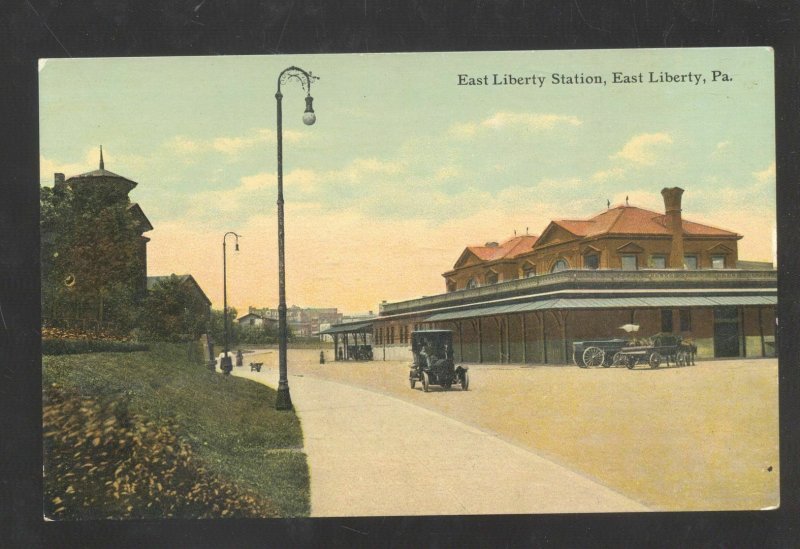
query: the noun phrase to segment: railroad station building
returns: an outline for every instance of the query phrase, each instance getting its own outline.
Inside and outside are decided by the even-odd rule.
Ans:
[[[742,235],[681,217],[682,188],[663,188],[664,212],[655,212],[626,204],[612,207],[587,220],[552,220],[540,235],[516,236],[504,242],[465,247],[451,270],[443,273],[445,290],[442,294],[380,305],[379,316],[371,322],[371,341],[375,360],[410,360],[410,335],[415,329],[453,329],[455,361],[475,363],[565,363],[571,361],[573,341],[630,337],[620,326],[636,323],[640,328],[635,337],[645,337],[660,333],[673,333],[695,341],[699,358],[776,356],[775,331],[778,275],[770,263],[744,262],[738,259],[738,243]],[[336,330],[345,334],[348,328],[343,324]],[[358,325],[359,334],[367,327]]]

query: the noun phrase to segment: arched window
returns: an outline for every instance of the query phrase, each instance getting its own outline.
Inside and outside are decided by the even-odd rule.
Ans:
[[[535,265],[529,262],[525,262],[522,267],[522,278],[528,278],[536,275],[536,269]]]
[[[558,259],[553,265],[550,272],[553,273],[562,271],[568,269],[568,264],[566,260],[564,259]]]
[[[498,283],[499,279],[499,276],[497,272],[491,270],[487,272],[485,276],[486,284],[494,284]]]
[[[478,283],[475,277],[472,277],[467,281],[466,288],[469,289],[478,287]]]

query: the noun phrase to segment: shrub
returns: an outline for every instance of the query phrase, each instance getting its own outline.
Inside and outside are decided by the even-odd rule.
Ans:
[[[99,352],[128,352],[145,351],[149,348],[146,344],[133,342],[106,340],[80,339],[48,339],[42,339],[42,355],[51,355],[76,354]]]
[[[185,518],[253,517],[276,516],[276,511],[266,501],[229,484],[204,469],[195,457],[191,445],[176,437],[175,426],[167,422],[150,420],[130,411],[124,399],[100,399],[79,395],[54,383],[46,388],[43,421],[45,453],[45,515],[52,519]]]

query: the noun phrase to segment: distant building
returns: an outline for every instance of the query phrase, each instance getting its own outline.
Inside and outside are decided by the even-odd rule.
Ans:
[[[278,322],[278,318],[266,317],[259,314],[251,312],[249,312],[237,319],[238,324],[243,327],[277,326]]]
[[[342,314],[338,312],[338,308],[303,308],[295,305],[287,308],[287,323],[294,336],[299,337],[309,337],[319,333],[321,324],[337,324],[341,322]],[[261,309],[252,306],[248,308],[250,314],[255,314],[264,319],[274,319],[276,323],[278,320],[278,309],[265,308]]]

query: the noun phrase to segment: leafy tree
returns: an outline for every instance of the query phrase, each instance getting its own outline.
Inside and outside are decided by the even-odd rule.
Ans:
[[[88,318],[100,321],[111,321],[130,326],[137,313],[135,304],[143,289],[143,262],[141,228],[128,210],[129,203],[126,196],[109,192],[110,187],[98,184],[83,183],[79,191],[67,185],[57,185],[52,188],[42,188],[40,197],[42,245],[42,284],[43,316],[55,317]]]
[[[224,333],[224,314],[222,310],[211,310],[210,332],[215,343],[221,347],[224,343],[225,334]],[[240,341],[239,337],[241,329],[236,319],[238,315],[237,310],[230,306],[228,309],[229,347]]]
[[[208,320],[206,302],[189,287],[184,282],[180,277],[173,275],[168,278],[159,282],[150,289],[144,303],[144,313],[140,324],[146,338],[157,340],[166,341],[187,341],[196,340],[201,334],[206,332]]]

